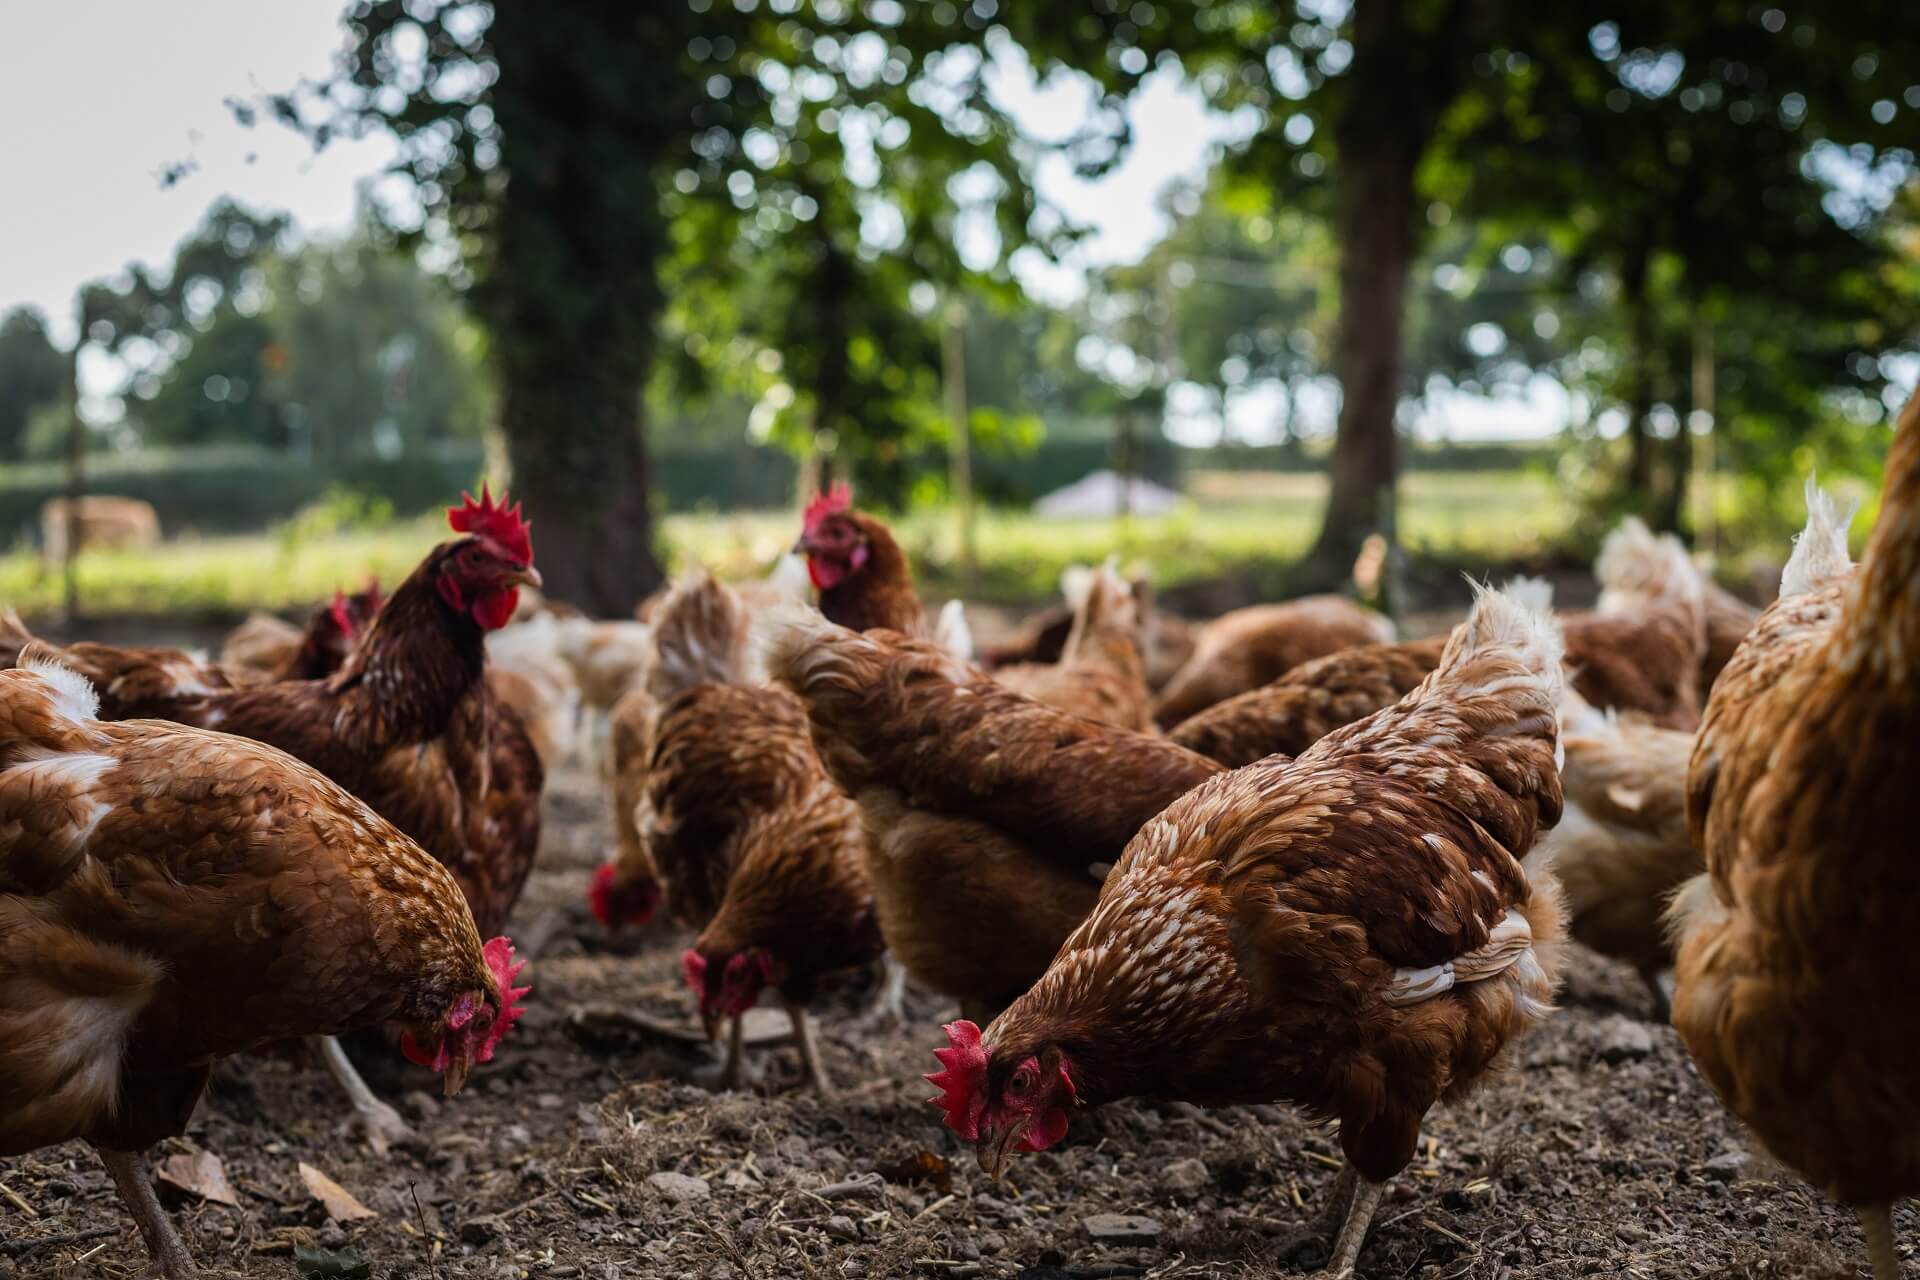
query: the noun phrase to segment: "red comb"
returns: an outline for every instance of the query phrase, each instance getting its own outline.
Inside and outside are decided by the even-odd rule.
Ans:
[[[923,1077],[942,1091],[940,1096],[928,1100],[942,1109],[947,1127],[967,1141],[979,1141],[980,1121],[986,1105],[983,1088],[987,1069],[987,1055],[982,1043],[980,1030],[973,1022],[962,1020],[943,1026],[950,1042],[949,1048],[935,1050],[934,1055],[942,1064],[944,1070]]]
[[[681,958],[683,978],[695,995],[705,999],[705,984],[704,977],[708,962],[698,951],[690,947],[684,950]]]
[[[531,989],[531,985],[515,988],[512,983],[526,967],[526,961],[517,958],[511,940],[503,935],[486,942],[483,951],[487,964],[497,980],[502,996],[501,1009],[474,1055],[475,1062],[491,1061],[495,1047],[526,1012],[520,1001]]]
[[[333,623],[344,638],[352,639],[356,630],[345,593],[337,588],[329,607],[329,613]]]
[[[477,503],[471,494],[463,491],[463,506],[448,509],[449,526],[456,532],[485,536],[496,542],[520,564],[531,564],[533,557],[529,533],[530,525],[524,518],[520,504],[507,505],[508,495],[504,492],[497,506],[491,497],[489,487],[483,484],[483,493]]]
[[[850,509],[852,501],[850,487],[843,482],[833,486],[828,492],[817,495],[806,507],[803,516],[803,527],[810,530],[827,517]]]

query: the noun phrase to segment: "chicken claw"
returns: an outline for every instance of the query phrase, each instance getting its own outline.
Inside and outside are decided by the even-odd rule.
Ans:
[[[355,1111],[357,1123],[365,1129],[369,1144],[377,1155],[385,1156],[390,1148],[415,1141],[417,1136],[395,1108],[377,1096],[360,1076],[336,1038],[329,1036],[312,1038],[312,1046],[347,1095]]]

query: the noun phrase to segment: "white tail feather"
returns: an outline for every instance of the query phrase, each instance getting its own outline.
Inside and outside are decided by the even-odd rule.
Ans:
[[[1504,590],[1508,597],[1528,609],[1543,614],[1551,610],[1554,597],[1554,586],[1544,578],[1522,575],[1509,579],[1505,585]]]
[[[99,708],[98,694],[91,682],[77,672],[48,657],[32,656],[22,661],[22,668],[37,675],[52,686],[51,705],[54,713],[77,724],[97,719]]]
[[[972,662],[975,652],[974,642],[962,600],[952,598],[940,609],[934,632],[934,642],[950,656],[961,662]]]
[[[1855,510],[1850,506],[1843,512],[1833,497],[1818,486],[1814,477],[1809,476],[1804,490],[1809,517],[1803,531],[1795,538],[1793,552],[1783,572],[1780,593],[1782,597],[1804,595],[1844,578],[1854,567],[1848,552],[1847,532]]]

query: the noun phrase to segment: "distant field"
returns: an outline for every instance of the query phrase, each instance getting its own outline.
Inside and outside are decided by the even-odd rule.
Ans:
[[[982,512],[976,526],[978,574],[970,589],[983,597],[1015,602],[1049,596],[1065,564],[1097,560],[1112,552],[1150,565],[1164,585],[1292,559],[1304,550],[1315,531],[1325,488],[1323,477],[1291,474],[1207,472],[1192,477],[1193,497],[1172,515],[1148,519],[1049,520],[1018,513]],[[401,578],[445,532],[436,519],[423,518],[370,529],[316,530],[294,527],[258,536],[176,540],[150,552],[88,553],[79,566],[82,600],[91,611],[145,613],[287,608],[307,603],[376,575],[389,584]],[[1516,472],[1420,472],[1407,477],[1401,520],[1409,544],[1470,562],[1506,560],[1539,552],[1565,534],[1565,511],[1544,475]],[[675,566],[701,561],[730,577],[759,572],[790,544],[798,529],[792,512],[670,516],[663,532]],[[895,527],[927,580],[943,590],[962,584],[957,522],[952,511],[930,510],[902,518]],[[0,600],[28,614],[58,608],[62,584],[30,553],[0,558]]]

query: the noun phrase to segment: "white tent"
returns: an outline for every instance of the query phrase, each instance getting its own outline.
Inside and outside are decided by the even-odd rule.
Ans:
[[[1152,516],[1167,514],[1177,507],[1181,499],[1177,492],[1136,477],[1125,480],[1113,471],[1103,469],[1091,473],[1071,485],[1044,496],[1035,503],[1036,514],[1049,517],[1108,517],[1118,515],[1124,510],[1133,515]]]

